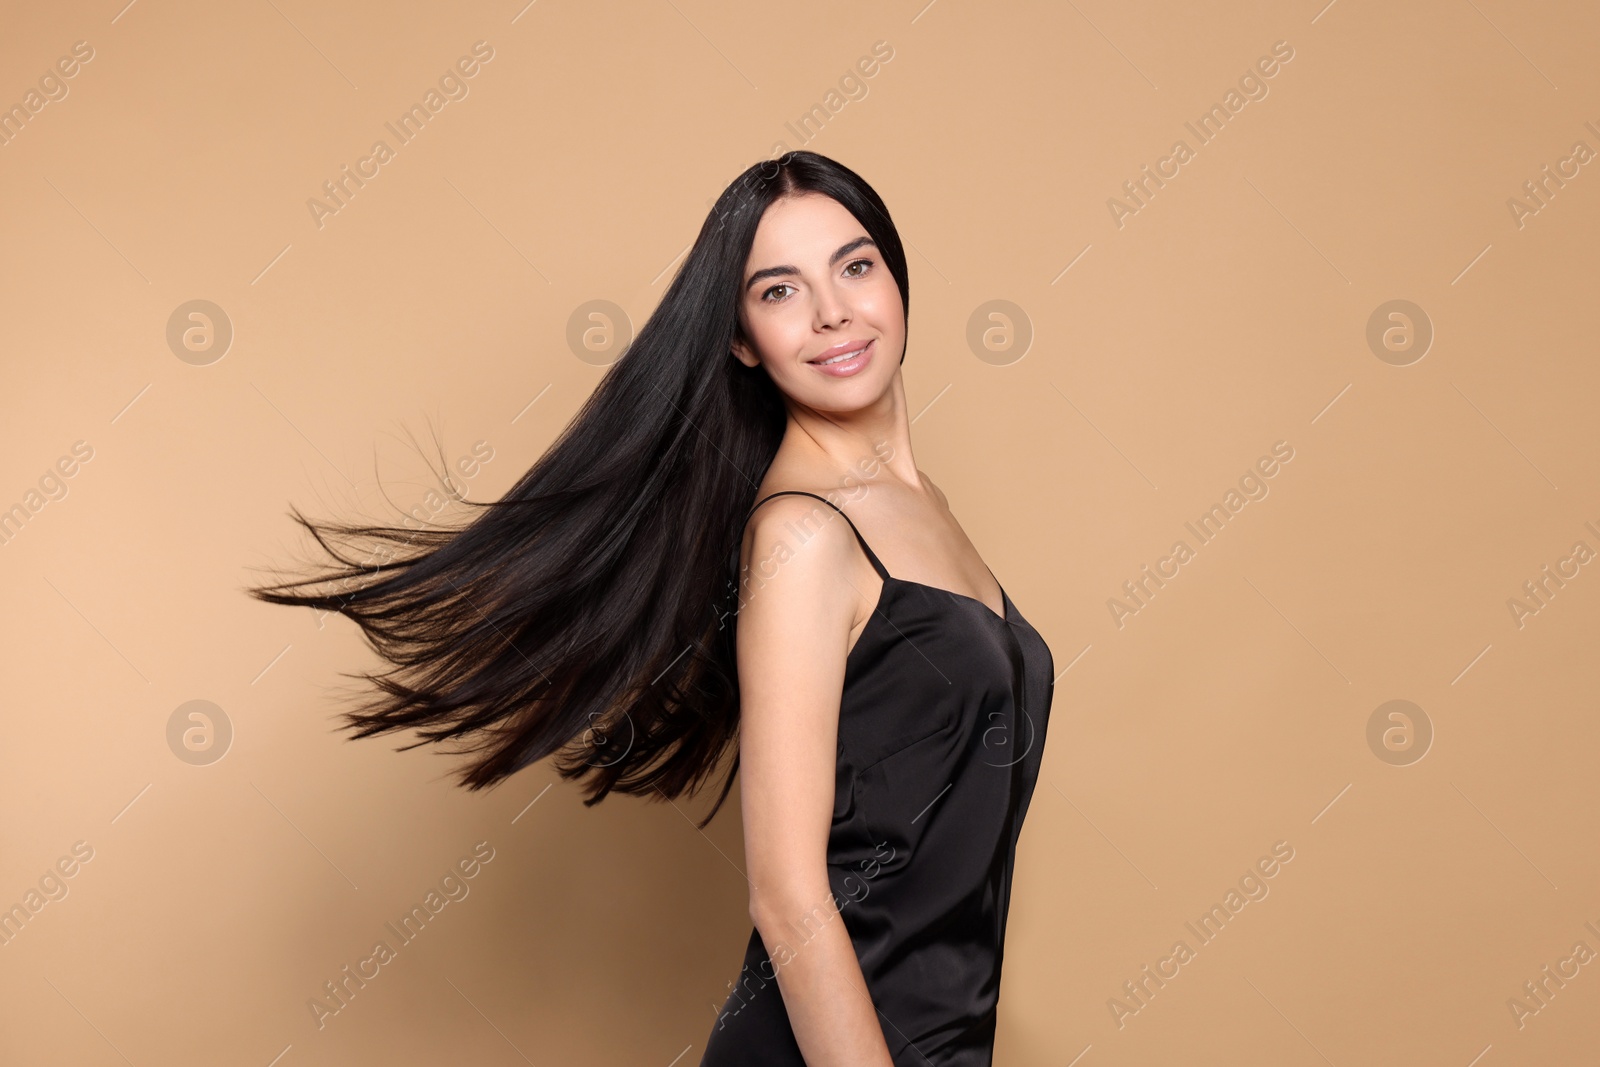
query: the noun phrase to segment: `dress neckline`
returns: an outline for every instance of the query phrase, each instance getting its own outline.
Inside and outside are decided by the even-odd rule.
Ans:
[[[891,575],[884,578],[885,583],[893,582],[902,585],[914,587],[947,595],[958,600],[967,601],[983,609],[986,614],[997,621],[1010,622],[1014,606],[1002,585],[996,580],[996,584],[1002,595],[1002,611],[998,613],[983,600],[969,595],[927,584],[898,578]]]
[[[939,587],[885,575],[883,579],[878,598],[867,620],[846,654],[846,662],[849,663],[867,640],[869,633],[880,620],[900,632],[884,609],[894,586],[919,589],[948,596],[954,600],[972,604],[986,616],[1005,627],[1004,631],[1015,642],[1015,634],[1012,628],[1015,621],[1016,611],[1015,606],[1002,586],[1001,591],[1006,613],[1003,617],[979,599]]]

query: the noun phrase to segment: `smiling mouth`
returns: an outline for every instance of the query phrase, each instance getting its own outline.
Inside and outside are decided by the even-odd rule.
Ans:
[[[830,358],[825,360],[819,360],[811,361],[816,365],[821,366],[825,366],[838,363],[852,358],[858,355],[871,345],[871,340],[852,350]]]

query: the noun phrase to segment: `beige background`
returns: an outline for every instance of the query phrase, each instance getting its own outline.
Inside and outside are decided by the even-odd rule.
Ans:
[[[334,732],[345,676],[375,663],[351,624],[250,601],[242,587],[310,553],[286,512],[390,519],[425,500],[430,421],[452,463],[484,441],[493,457],[464,479],[474,500],[499,496],[544,449],[604,373],[567,346],[568,319],[589,300],[611,300],[642,324],[721,188],[780,142],[843,160],[883,194],[907,243],[913,287],[907,378],[918,463],[938,479],[980,551],[1053,648],[1060,674],[1042,776],[1020,845],[995,1062],[999,1064],[1557,1064],[1600,1047],[1600,963],[1590,961],[1519,1025],[1507,1003],[1582,943],[1600,953],[1596,700],[1599,575],[1592,560],[1520,625],[1509,604],[1547,565],[1600,548],[1593,326],[1600,175],[1591,161],[1520,225],[1507,202],[1582,142],[1600,151],[1600,13],[1582,3],[1070,4],[669,2],[412,5],[110,3],[13,6],[0,42],[0,105],[17,104],[80,39],[94,55],[0,152],[4,382],[0,508],[19,507],[0,547],[6,724],[0,779],[0,906],[22,903],[78,841],[93,854],[0,950],[0,1060],[8,1064],[696,1063],[748,935],[737,796],[703,835],[693,828],[709,796],[670,806],[617,797],[591,811],[544,766],[476,797],[452,786],[447,757]],[[467,87],[320,228],[306,205],[479,40],[494,49]],[[458,899],[320,1029],[308,1005],[480,841],[494,852]],[[212,701],[233,731],[221,760],[193,766],[167,740],[173,713],[190,700]],[[1208,945],[1186,930],[1281,840],[1295,855]],[[230,347],[180,359],[165,339],[169,317],[196,298],[215,302],[235,330]],[[1281,40],[1294,54],[1208,145],[1186,130]],[[1294,453],[1209,544],[1187,530],[1282,440]],[[997,298],[1020,307],[1033,341],[980,360],[966,340],[970,319]],[[1435,337],[1384,360],[1366,341],[1370,317],[1402,298],[1420,307]],[[1434,737],[1380,760],[1367,722],[1389,700],[1413,701]],[[1182,137],[1195,157],[1119,227],[1107,204]],[[1195,956],[1119,1027],[1109,1002],[1182,939]],[[1182,538],[1195,554],[1119,627],[1109,603]],[[847,95],[827,96],[879,40],[894,54]],[[838,109],[804,141],[787,124],[830,102]]]

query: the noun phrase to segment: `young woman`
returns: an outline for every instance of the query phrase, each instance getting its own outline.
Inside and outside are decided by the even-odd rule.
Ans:
[[[252,591],[263,600],[341,611],[360,624],[395,670],[370,678],[385,695],[346,717],[358,736],[417,727],[423,742],[463,738],[483,754],[460,775],[463,785],[480,789],[556,752],[562,776],[590,780],[588,805],[612,791],[672,797],[697,790],[735,748],[712,818],[740,774],[752,930],[740,974],[714,1024],[701,1065],[989,1065],[1015,847],[1037,778],[1053,691],[1052,654],[979,557],[932,481],[914,465],[902,373],[910,297],[903,248],[881,198],[851,169],[804,150],[752,166],[722,194],[660,305],[559,440],[506,495],[458,531],[338,525],[327,530],[420,547],[375,562],[349,559],[296,513],[341,566],[327,575]],[[343,587],[323,595],[292,590],[331,578]]]

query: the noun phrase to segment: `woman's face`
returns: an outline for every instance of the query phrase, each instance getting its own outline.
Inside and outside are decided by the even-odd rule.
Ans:
[[[767,208],[759,223],[745,270],[739,313],[745,339],[733,341],[734,356],[750,368],[762,364],[779,389],[797,403],[817,411],[841,412],[863,409],[883,396],[899,368],[906,336],[901,294],[882,257],[861,223],[835,199],[817,193],[777,200]],[[829,364],[822,362],[865,346],[865,350]]]

